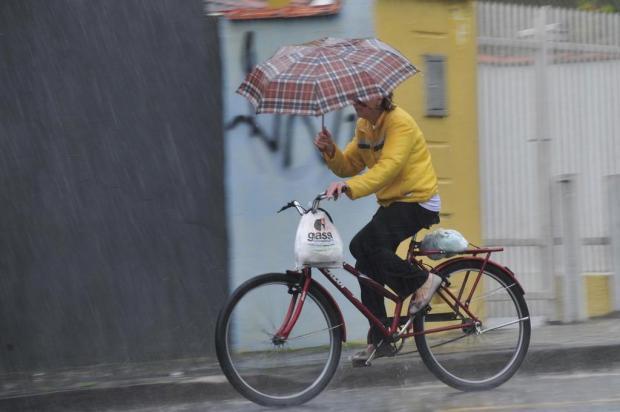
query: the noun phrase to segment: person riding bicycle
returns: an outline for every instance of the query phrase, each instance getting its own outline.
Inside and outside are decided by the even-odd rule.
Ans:
[[[442,281],[440,277],[402,259],[395,254],[400,243],[421,230],[439,222],[440,201],[437,178],[425,139],[415,120],[405,110],[393,104],[391,93],[387,96],[354,101],[353,106],[358,117],[354,136],[343,151],[339,149],[326,128],[317,134],[314,143],[323,156],[329,169],[337,176],[350,179],[331,183],[326,190],[327,197],[336,200],[342,192],[354,200],[374,193],[380,206],[369,223],[356,234],[350,244],[350,252],[356,260],[356,269],[382,284],[386,284],[403,298],[415,291],[409,311],[411,316],[427,305]],[[379,319],[387,320],[383,297],[360,283],[362,303]],[[354,355],[352,359],[354,366],[364,365],[377,348],[376,356],[382,356],[381,347],[377,347],[380,337],[375,331],[367,349]],[[363,175],[359,173],[368,169]]]

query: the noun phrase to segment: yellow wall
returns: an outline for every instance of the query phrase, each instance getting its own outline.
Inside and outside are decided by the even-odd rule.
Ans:
[[[585,274],[583,277],[583,284],[586,292],[587,316],[592,317],[609,314],[613,310],[612,306],[611,289],[611,276],[606,274]]]
[[[419,73],[401,85],[395,92],[395,102],[414,116],[424,133],[430,148],[434,164],[440,180],[440,195],[442,199],[441,227],[458,229],[470,242],[479,244],[481,236],[480,217],[477,128],[476,75],[476,37],[474,1],[377,0],[375,14],[376,36],[396,48],[409,58],[420,70],[425,71],[423,54],[443,54],[446,58],[446,84],[448,111],[447,118],[425,118],[424,73]]]
[[[585,294],[585,310],[587,317],[593,317],[607,315],[613,311],[613,304],[611,292],[611,288],[612,276],[608,273],[586,273],[581,276],[582,280],[581,285]],[[557,292],[557,297],[555,303],[555,307],[556,313],[560,314],[560,318],[562,321],[565,301],[563,294],[564,290],[564,276],[555,276],[555,289]]]
[[[376,0],[375,22],[377,37],[396,48],[412,61],[422,72],[402,84],[395,92],[395,102],[413,115],[424,133],[430,149],[434,165],[439,178],[440,194],[442,201],[441,224],[436,227],[452,228],[461,232],[470,242],[477,244],[481,243],[477,123],[477,87],[476,82],[477,52],[474,1],[417,0]],[[424,54],[439,54],[446,57],[446,95],[448,116],[440,118],[425,116]],[[405,241],[398,250],[399,256],[404,257],[409,244]],[[388,301],[388,313],[392,313],[392,304]]]

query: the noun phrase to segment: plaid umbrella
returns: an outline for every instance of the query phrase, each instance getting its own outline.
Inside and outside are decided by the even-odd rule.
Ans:
[[[386,96],[399,84],[418,71],[399,51],[376,39],[346,39],[324,38],[303,44],[281,47],[269,60],[256,66],[247,76],[236,92],[245,97],[254,105],[257,113],[274,113],[318,116],[351,104],[355,99],[364,100],[380,96]]]

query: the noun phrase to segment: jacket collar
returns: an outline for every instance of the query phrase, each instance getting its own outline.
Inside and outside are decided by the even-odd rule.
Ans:
[[[362,119],[362,123],[360,125],[360,130],[365,134],[369,136],[377,136],[377,134],[383,127],[386,119],[389,114],[386,110],[380,116],[377,121],[374,125],[366,119]]]

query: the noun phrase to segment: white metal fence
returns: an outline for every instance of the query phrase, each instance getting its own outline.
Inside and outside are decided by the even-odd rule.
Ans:
[[[477,6],[479,54],[478,77],[480,159],[483,235],[486,244],[506,246],[508,250],[502,258],[519,276],[526,289],[533,314],[555,319],[555,275],[567,272],[566,262],[578,262],[580,273],[608,273],[612,271],[605,176],[620,174],[620,15],[595,13],[572,10],[478,2]],[[579,238],[576,249],[577,260],[567,259],[566,245],[570,243],[563,239],[560,212],[564,210],[556,182],[568,179],[573,182],[576,192],[574,231]]]

